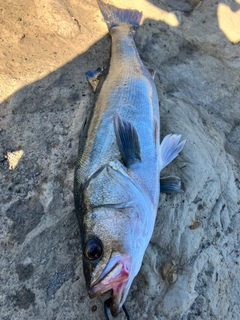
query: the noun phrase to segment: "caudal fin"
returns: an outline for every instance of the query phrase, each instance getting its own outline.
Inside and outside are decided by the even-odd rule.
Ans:
[[[122,23],[126,23],[130,25],[134,28],[136,28],[139,26],[142,16],[142,12],[140,12],[136,10],[120,9],[114,6],[107,4],[106,4],[100,0],[97,0],[100,10],[108,27],[109,31],[112,27],[118,26]]]

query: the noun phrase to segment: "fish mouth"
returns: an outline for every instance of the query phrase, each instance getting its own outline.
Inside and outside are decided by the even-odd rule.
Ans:
[[[121,256],[120,259],[118,256],[118,260],[116,263],[116,257],[111,259],[99,278],[91,284],[89,291],[88,292],[91,299],[111,290],[111,302],[110,307],[112,315],[115,316],[120,312],[123,304],[125,300],[132,281],[130,276],[131,264],[130,258]]]

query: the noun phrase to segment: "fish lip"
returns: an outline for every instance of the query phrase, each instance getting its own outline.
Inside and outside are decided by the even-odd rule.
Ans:
[[[99,278],[90,285],[88,292],[90,298],[93,298],[98,296],[106,292],[111,290],[112,292],[112,296],[118,295],[118,293],[122,293],[123,290],[130,276],[130,261],[129,257],[124,259],[119,259],[107,273],[102,276],[102,273]],[[121,286],[120,292],[118,292],[118,290]]]

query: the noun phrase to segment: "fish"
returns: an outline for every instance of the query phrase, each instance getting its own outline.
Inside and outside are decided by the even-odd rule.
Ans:
[[[181,135],[171,134],[167,135],[160,145],[160,121],[158,96],[154,80],[155,71],[144,66],[136,47],[134,40],[134,34],[142,19],[142,13],[136,10],[122,9],[97,0],[100,10],[107,25],[112,42],[110,64],[107,76],[100,89],[86,133],[85,141],[80,147],[75,169],[74,186],[75,209],[80,228],[82,251],[83,270],[89,297],[93,298],[109,291],[111,295],[110,309],[113,316],[117,316],[121,311],[133,281],[141,267],[145,251],[150,241],[153,231],[158,207],[160,191],[174,193],[181,191],[180,182],[177,177],[168,177],[160,179],[160,171],[172,161],[181,152],[186,140],[180,142]],[[96,92],[97,82],[104,69],[103,67],[86,72],[86,77]]]

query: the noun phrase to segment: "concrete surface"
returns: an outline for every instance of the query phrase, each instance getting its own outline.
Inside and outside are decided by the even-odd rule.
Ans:
[[[95,0],[78,1],[74,0],[28,0],[8,1],[0,0],[0,80],[0,177],[0,320],[32,319],[67,320],[104,319],[103,304],[108,295],[90,300],[87,295],[82,269],[79,231],[74,211],[73,194],[73,177],[81,125],[94,103],[94,96],[85,79],[84,71],[108,64],[110,55],[110,41],[106,27]],[[134,320],[138,319],[205,320],[213,319],[222,320],[239,319],[240,281],[239,253],[240,237],[240,142],[240,1],[215,1],[211,0],[195,1],[153,0],[131,1],[118,0],[110,2],[120,7],[129,7],[143,11],[144,19],[136,35],[136,41],[139,52],[145,64],[157,70],[156,81],[161,107],[161,138],[168,133],[180,133],[187,142],[181,154],[163,173],[179,175],[184,183],[185,193],[174,196],[162,194],[154,233],[144,259],[142,268],[132,285],[126,304]],[[118,319],[125,319],[121,314]]]

